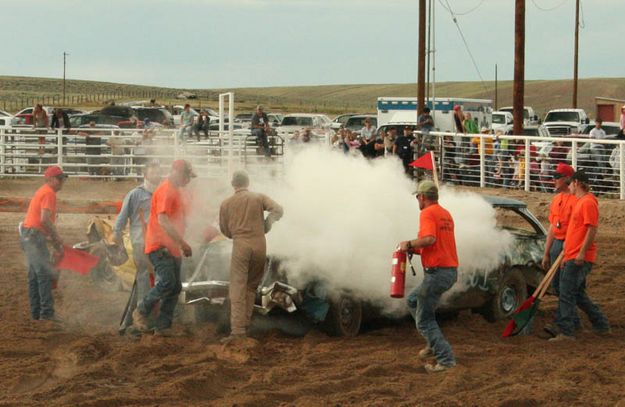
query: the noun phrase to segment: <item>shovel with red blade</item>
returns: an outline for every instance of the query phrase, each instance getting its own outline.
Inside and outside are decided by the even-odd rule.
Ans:
[[[528,326],[533,319],[542,298],[546,292],[562,262],[563,251],[554,262],[532,295],[523,302],[513,313],[510,320],[502,334],[504,338],[517,335],[526,327]]]

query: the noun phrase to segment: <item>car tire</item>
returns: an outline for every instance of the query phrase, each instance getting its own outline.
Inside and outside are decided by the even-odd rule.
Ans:
[[[523,303],[527,297],[527,283],[521,270],[517,269],[505,270],[502,276],[497,289],[491,300],[486,306],[483,311],[484,316],[488,321],[493,322],[509,318],[512,313]]]
[[[329,335],[334,336],[354,337],[358,335],[362,322],[362,318],[363,314],[361,301],[348,294],[342,294],[331,300],[329,309],[323,324],[325,330]]]

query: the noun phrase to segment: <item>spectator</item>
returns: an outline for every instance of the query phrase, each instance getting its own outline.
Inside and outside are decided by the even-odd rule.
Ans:
[[[361,129],[361,133],[360,133],[362,140],[364,144],[369,144],[369,143],[374,141],[376,137],[376,128],[372,126],[371,122],[369,118],[366,118],[364,122],[365,126]]]
[[[197,138],[198,143],[200,140],[200,130],[204,133],[206,139],[208,139],[208,134],[210,122],[210,118],[206,110],[201,110],[200,114],[194,127],[194,132]]]
[[[256,111],[252,116],[251,123],[252,131],[252,135],[255,136],[259,145],[262,146],[265,157],[269,158],[271,155],[271,151],[269,147],[268,133],[270,129],[269,126],[269,120],[261,105],[257,105]]]
[[[43,108],[41,104],[37,104],[33,110],[32,123],[36,133],[39,134],[46,134],[48,129],[48,117],[47,113]],[[38,139],[38,143],[41,145],[45,145],[46,137],[41,135]],[[43,155],[45,152],[45,147],[39,147],[39,155]]]
[[[407,126],[403,130],[403,134],[397,137],[395,140],[392,151],[394,155],[397,155],[402,162],[404,170],[407,175],[412,176],[413,169],[409,165],[414,159],[414,152],[413,148],[416,142],[416,140],[413,135],[413,131],[411,127]]]
[[[464,164],[466,155],[467,154],[466,150],[468,145],[467,141],[459,133],[465,134],[465,130],[463,122],[464,122],[464,115],[461,106],[455,105],[453,109],[454,111],[454,121],[456,133],[458,133],[454,137],[454,141],[456,148],[455,159],[455,163],[459,166]]]
[[[464,117],[461,106],[457,105],[455,105],[453,109],[454,111],[454,121],[457,134],[458,133],[465,133],[465,130],[463,122],[464,122]]]
[[[357,155],[357,152],[361,151],[361,143],[356,137],[353,132],[349,130],[345,130],[345,143],[348,147],[348,150],[351,155]]]
[[[393,147],[395,142],[397,138],[397,131],[396,127],[391,127],[391,128],[386,136],[379,134],[378,135],[377,139],[383,140],[384,149],[382,152],[383,155],[389,154],[393,153]]]
[[[434,149],[434,137],[429,134],[430,132],[434,130],[434,122],[432,117],[430,114],[430,109],[427,107],[425,107],[422,114],[418,116],[417,123],[417,130],[420,130],[422,132],[421,139],[421,145],[424,150],[429,151]]]
[[[591,141],[590,145],[591,153],[594,159],[593,160],[597,165],[599,167],[599,171],[602,171],[606,166],[608,160],[608,156],[606,153],[605,148],[603,144],[597,143]],[[591,140],[603,140],[607,138],[607,135],[605,131],[602,127],[602,119],[598,118],[595,121],[595,126],[590,132],[589,136]]]
[[[185,104],[183,112],[182,111],[180,121],[181,129],[180,135],[181,137],[181,141],[185,142],[187,135],[190,135],[193,130],[194,120],[197,114],[192,111],[189,104]]]
[[[553,146],[549,152],[549,156],[553,165],[556,166],[561,163],[564,164],[568,164],[567,160],[567,156],[569,152],[569,148],[566,146],[562,140],[556,140],[553,145]]]
[[[620,129],[619,136],[624,137],[625,135],[625,105],[623,105],[621,109],[620,124]]]
[[[51,124],[51,129],[63,129],[63,133],[66,134],[69,130],[71,126],[70,124],[69,117],[61,108],[57,108],[54,113]]]
[[[465,117],[463,122],[463,126],[466,134],[478,134],[479,130],[476,121],[473,120],[472,117],[471,113],[467,112],[466,114],[465,112]]]
[[[89,175],[98,175],[99,166],[101,163],[100,159],[101,151],[101,135],[95,131],[96,127],[96,121],[90,121],[89,126],[89,130],[81,133],[85,135],[86,153],[87,157],[88,171]]]
[[[490,135],[490,132],[487,128],[483,127],[481,129],[481,133],[484,140],[484,145],[485,167],[487,182],[489,182],[494,172],[494,162],[493,153],[494,155],[493,139]],[[481,153],[480,142],[480,137],[474,137],[471,139],[472,149],[476,151],[478,155],[478,164],[479,162],[479,157]],[[470,119],[470,114],[468,113],[466,114],[469,115],[469,121]]]

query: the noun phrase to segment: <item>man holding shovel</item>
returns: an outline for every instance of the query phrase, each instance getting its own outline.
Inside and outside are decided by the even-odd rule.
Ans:
[[[563,163],[559,163],[553,176],[555,191],[557,192],[556,196],[552,199],[549,210],[549,227],[546,239],[544,255],[542,261],[542,266],[544,270],[548,270],[562,251],[572,211],[577,199],[569,190],[571,179],[574,173],[574,169],[570,166]],[[557,296],[559,295],[560,273],[560,268],[555,273],[552,282],[552,287]],[[552,337],[558,335],[559,331],[556,324],[547,324],[544,329]],[[559,320],[559,313],[556,313],[555,320]],[[580,324],[579,319],[576,322],[576,326]]]
[[[192,253],[191,246],[184,240],[185,224],[185,208],[181,188],[185,187],[195,175],[189,162],[182,160],[174,160],[169,177],[153,192],[150,212],[150,216],[145,237],[145,248],[144,253],[148,255],[155,272],[156,283],[139,302],[132,316],[135,326],[142,331],[148,331],[148,317],[156,304],[160,300],[160,311],[156,321],[154,334],[160,336],[170,336],[174,312],[182,286],[180,274],[181,268],[181,256],[190,257]]]
[[[150,261],[144,252],[145,247],[144,236],[149,218],[153,191],[160,185],[161,177],[160,164],[155,161],[146,165],[144,172],[144,182],[129,192],[124,198],[121,210],[118,216],[113,231],[116,245],[124,246],[122,235],[128,221],[130,222],[130,236],[133,252],[133,260],[135,264],[136,272],[135,283],[131,292],[128,305],[119,330],[120,334],[125,333],[126,329],[133,324],[132,314],[137,304],[137,299],[142,299],[150,289],[150,281],[149,276],[151,269]]]
[[[28,261],[28,289],[31,313],[31,319],[36,320],[50,320],[60,322],[55,315],[52,290],[54,271],[46,241],[51,240],[58,257],[62,256],[63,244],[55,226],[56,216],[56,193],[61,190],[67,176],[59,166],[53,166],[46,169],[44,173],[46,183],[38,189],[29,204],[25,220],[20,226],[20,235],[21,245]]]
[[[576,306],[583,310],[588,316],[595,331],[600,334],[610,333],[610,326],[607,318],[586,294],[586,278],[596,260],[596,248],[595,239],[597,231],[599,215],[598,203],[596,198],[589,190],[589,179],[586,173],[582,171],[576,171],[571,178],[570,190],[577,200],[572,212],[565,240],[563,269],[560,275],[558,313],[559,317],[555,322],[561,332],[548,341],[574,340],[575,322],[577,317]]]

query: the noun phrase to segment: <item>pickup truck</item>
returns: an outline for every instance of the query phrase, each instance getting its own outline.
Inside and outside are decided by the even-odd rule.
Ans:
[[[576,109],[568,108],[566,109],[558,109],[550,110],[545,117],[543,124],[546,126],[552,136],[565,136],[570,134],[581,133],[589,122],[589,119],[586,113],[583,109]]]
[[[534,110],[531,106],[524,106],[523,111],[523,127],[531,126],[541,124],[538,116]],[[498,112],[508,112],[513,115],[513,106],[507,106],[499,109],[498,108]]]
[[[492,131],[495,132],[500,131],[504,134],[512,134],[513,126],[513,116],[511,112],[505,111],[496,111],[492,113]]]

